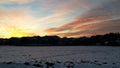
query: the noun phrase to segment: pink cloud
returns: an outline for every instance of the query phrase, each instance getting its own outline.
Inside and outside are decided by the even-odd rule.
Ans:
[[[120,20],[119,19],[117,20],[112,20],[106,21],[99,23],[97,23],[86,25],[80,27],[74,28],[73,26],[73,29],[72,27],[73,31],[77,31],[75,32],[70,31],[68,32],[62,32],[64,33],[60,32],[56,32],[58,31],[54,28],[48,29],[48,34],[59,35],[57,36],[63,37],[67,37],[65,36],[70,37],[76,37],[85,36],[89,36],[99,34],[103,34],[111,32],[120,32],[119,28],[120,30],[120,23],[119,25]]]
[[[98,34],[102,34],[108,32],[118,32],[116,31],[120,32],[119,30],[120,24],[119,25],[120,19],[119,21],[120,17],[119,19],[120,9],[120,7],[117,6],[120,6],[119,1],[120,0],[115,0],[117,1],[111,1],[95,7],[87,11],[81,15],[76,18],[75,19],[74,21],[67,24],[65,24],[59,27],[54,28],[50,28],[45,31],[49,34],[53,34],[61,36],[74,37],[80,36],[83,35],[89,35]]]

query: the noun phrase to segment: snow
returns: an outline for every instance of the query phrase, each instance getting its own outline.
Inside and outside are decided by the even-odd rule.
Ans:
[[[66,68],[65,62],[73,62],[75,64],[74,67],[75,68],[120,68],[120,47],[116,47],[100,46],[41,46],[43,47],[30,46],[24,47],[26,46],[0,46],[0,68],[37,68],[33,64],[40,62],[42,62],[43,67],[45,68],[46,66],[46,62],[54,63],[55,64],[54,67],[57,68]],[[26,62],[30,63],[30,65],[23,64]],[[7,64],[8,62],[12,62],[11,64]],[[59,60],[59,64],[58,62]]]
[[[72,68],[120,68],[120,66],[118,65],[102,65],[88,64],[74,64],[76,65]],[[0,66],[0,68],[38,68],[38,67],[31,65],[20,64],[16,63],[17,64],[13,63],[15,64],[5,64],[1,63]],[[53,68],[68,68],[63,64],[57,64],[53,66],[55,67]],[[46,68],[46,65],[43,65],[43,68]]]

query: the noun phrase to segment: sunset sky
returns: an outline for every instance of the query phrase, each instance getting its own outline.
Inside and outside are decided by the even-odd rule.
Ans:
[[[0,38],[20,37],[27,36],[35,36],[56,35],[62,37],[74,37],[89,36],[99,34],[103,34],[111,32],[120,32],[120,0],[0,0]]]

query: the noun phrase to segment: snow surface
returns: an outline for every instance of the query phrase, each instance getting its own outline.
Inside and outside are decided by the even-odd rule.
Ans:
[[[37,68],[33,64],[37,62],[42,62],[44,67],[45,68],[45,62],[50,62],[55,64],[54,67],[57,68],[66,68],[65,62],[70,61],[68,62],[73,62],[75,64],[74,67],[75,68],[120,68],[120,47],[115,47],[99,46],[44,46],[40,47],[30,46],[27,47],[23,46],[0,46],[0,68]],[[23,63],[28,62],[31,64],[29,65],[27,65]],[[7,62],[12,62],[11,64],[7,64]],[[59,63],[56,62],[60,61],[59,62]]]
[[[99,65],[95,65],[95,64],[75,64],[75,66],[73,68],[120,68],[120,66],[117,65],[101,65],[100,67]],[[24,65],[24,64],[10,64],[10,65],[7,65],[7,64],[0,64],[0,68],[38,68],[38,67],[36,67],[32,65]],[[64,64],[57,64],[54,66],[54,68],[67,68]],[[45,65],[43,65],[43,68],[46,68],[46,66]],[[40,67],[39,68],[40,68]]]

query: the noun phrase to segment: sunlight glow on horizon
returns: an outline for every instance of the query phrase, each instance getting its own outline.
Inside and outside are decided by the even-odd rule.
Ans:
[[[88,36],[100,34],[103,34],[111,32],[120,32],[120,4],[120,0],[78,0],[48,0],[50,1],[44,0],[0,0],[0,38],[22,37],[25,36],[47,36],[45,35],[51,36],[56,35],[62,37],[75,37]],[[97,23],[98,22],[100,23]]]

